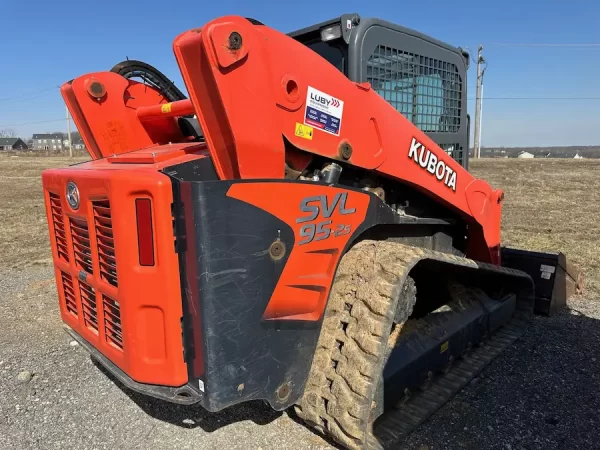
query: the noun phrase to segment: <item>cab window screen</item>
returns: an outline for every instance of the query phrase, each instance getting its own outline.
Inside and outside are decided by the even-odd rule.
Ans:
[[[332,43],[319,41],[304,43],[305,45],[313,50],[333,65],[343,73],[345,73],[346,45],[336,45],[337,40]]]
[[[422,131],[429,132],[446,132],[457,133],[460,128],[462,101],[462,81],[454,64],[384,46],[378,46],[369,59],[367,69],[367,79],[375,90]]]

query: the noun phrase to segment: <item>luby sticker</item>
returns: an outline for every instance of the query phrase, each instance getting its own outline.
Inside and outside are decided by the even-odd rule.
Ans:
[[[304,124],[308,125],[334,135],[339,136],[341,127],[344,102],[330,95],[309,86],[307,91],[306,106]]]

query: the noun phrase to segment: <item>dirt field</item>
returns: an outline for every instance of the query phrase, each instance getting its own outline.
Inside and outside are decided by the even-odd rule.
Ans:
[[[562,251],[584,271],[586,294],[594,298],[600,298],[600,254],[597,249],[600,244],[600,160],[544,159],[521,160],[517,159],[482,159],[471,162],[470,170],[478,177],[485,179],[495,188],[503,189],[505,193],[502,228],[502,238],[505,245],[514,246],[531,250],[550,251]]]
[[[96,367],[82,348],[74,345],[60,326],[41,189],[40,171],[45,167],[59,167],[75,161],[64,158],[0,158],[0,381],[0,449],[81,448],[122,448],[285,449],[330,449],[335,448],[285,414],[277,413],[260,403],[240,405],[217,414],[209,414],[198,407],[182,407],[143,397],[125,389]],[[411,436],[401,448],[420,450],[449,449],[535,449],[598,448],[597,431],[600,427],[600,359],[595,350],[600,339],[600,258],[595,251],[600,240],[600,160],[483,160],[472,162],[471,171],[506,191],[503,227],[504,243],[519,247],[543,250],[562,250],[584,270],[587,284],[583,294],[571,300],[567,309],[551,319],[537,316],[528,333]]]
[[[51,265],[51,254],[49,250],[48,235],[41,181],[41,171],[47,168],[56,168],[83,161],[89,158],[26,157],[28,158],[0,156],[0,263],[2,268],[20,268],[36,265]]]
[[[600,160],[551,160],[484,159],[471,162],[470,169],[476,176],[487,180],[493,187],[503,189],[506,194],[502,227],[504,244],[533,250],[550,251],[561,250],[585,271],[587,288],[595,296],[600,296],[600,253],[596,249],[600,241]],[[1,157],[0,162],[2,169],[0,179],[0,260],[3,267],[18,268],[41,264],[50,264],[51,257],[48,247],[47,229],[42,197],[40,172],[45,168],[59,167],[86,160],[83,158],[25,158]]]

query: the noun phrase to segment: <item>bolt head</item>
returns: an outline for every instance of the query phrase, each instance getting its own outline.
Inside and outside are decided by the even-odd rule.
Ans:
[[[93,98],[94,100],[99,101],[106,95],[106,88],[104,84],[93,78],[88,78],[84,84],[86,89],[89,96]]]
[[[339,148],[338,152],[341,158],[345,160],[349,160],[351,158],[352,154],[352,148],[350,144],[346,142],[343,142],[339,147]]]
[[[283,384],[278,388],[277,393],[278,398],[282,401],[286,399],[289,396],[291,389],[289,382]]]
[[[240,33],[236,31],[233,31],[229,36],[228,42],[230,51],[231,50],[239,50],[242,46],[243,42],[242,37]]]
[[[285,254],[286,248],[285,249],[285,245],[282,241],[278,240],[275,240],[271,245],[269,249],[269,253],[272,259],[274,260],[278,260],[282,258]]]

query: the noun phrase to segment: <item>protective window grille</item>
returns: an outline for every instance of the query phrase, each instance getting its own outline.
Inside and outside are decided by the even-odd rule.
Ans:
[[[415,125],[424,132],[447,132],[454,133],[459,131],[460,125],[462,105],[462,81],[457,68],[454,64],[428,57],[380,45],[374,51],[367,62],[367,80],[377,92]]]
[[[463,158],[463,150],[462,145],[461,147],[459,143],[454,143],[450,144],[438,144],[440,148],[441,148],[450,156],[454,159],[462,164]]]

